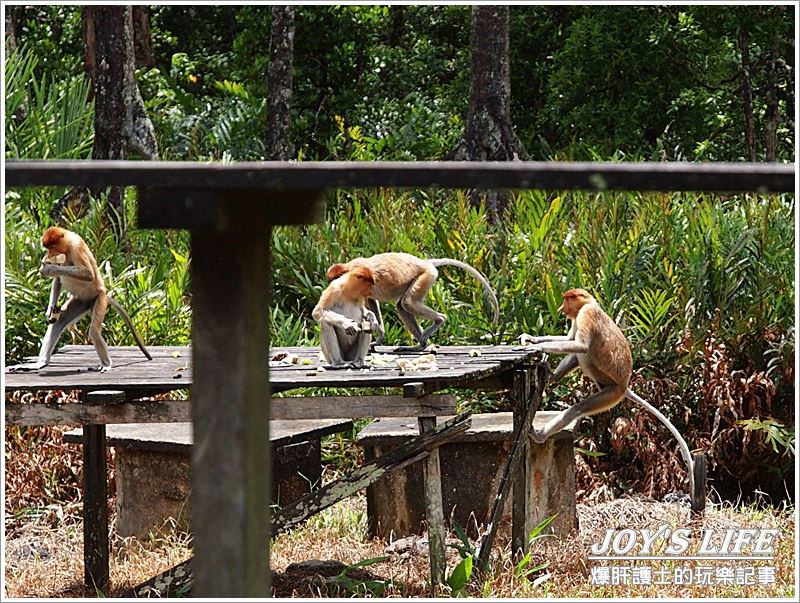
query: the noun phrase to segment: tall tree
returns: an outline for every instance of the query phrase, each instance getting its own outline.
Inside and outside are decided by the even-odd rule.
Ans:
[[[471,69],[469,101],[464,133],[447,158],[453,160],[501,161],[527,159],[527,153],[513,130],[510,114],[509,18],[508,6],[492,5],[473,6],[471,28]],[[492,192],[487,199],[490,211],[494,214],[501,214],[507,203],[508,195]],[[473,201],[477,201],[477,195],[472,194]]]
[[[269,54],[267,105],[267,126],[265,144],[265,158],[269,160],[286,160],[290,159],[291,107],[293,88],[292,76],[294,53],[295,21],[294,8],[288,5],[282,6],[272,6],[272,17]]]
[[[741,64],[740,76],[741,78],[741,88],[745,138],[747,155],[748,161],[753,162],[756,160],[756,154],[754,137],[753,118],[753,91],[751,71],[751,64],[749,50],[749,25],[745,23],[740,25],[737,35],[737,43],[739,48]]]
[[[95,109],[94,114],[94,137],[92,159],[127,159],[132,152],[146,159],[158,159],[158,154],[154,128],[147,114],[135,78],[135,63],[133,35],[132,6],[85,6],[83,16],[85,43],[85,65],[88,75],[93,81]],[[87,189],[71,189],[55,205],[49,215],[59,223],[67,206],[76,214],[84,213],[88,200]],[[110,187],[107,196],[108,218],[120,238],[124,235],[123,187]],[[101,190],[91,190],[92,196],[97,196]]]

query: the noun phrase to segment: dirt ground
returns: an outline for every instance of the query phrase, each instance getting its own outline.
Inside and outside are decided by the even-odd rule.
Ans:
[[[578,506],[579,533],[572,539],[542,538],[535,541],[528,561],[512,560],[508,545],[496,545],[489,576],[466,587],[470,596],[514,597],[757,597],[794,597],[794,565],[795,520],[793,511],[777,511],[761,508],[734,509],[731,505],[709,508],[703,520],[691,523],[688,510],[677,503],[665,503],[636,497]],[[388,543],[366,537],[366,505],[363,496],[343,501],[291,532],[279,536],[270,548],[273,592],[277,597],[379,596],[429,597],[427,552],[423,542],[412,538]],[[614,564],[589,560],[590,546],[602,542],[607,529],[655,529],[665,524],[675,527],[692,527],[698,534],[706,529],[751,528],[777,529],[774,559],[749,564],[774,568],[769,571],[755,569],[757,576],[775,579],[746,585],[722,583],[700,584],[598,584],[592,567]],[[42,514],[6,526],[4,597],[86,597],[100,594],[82,584],[82,526],[77,508],[53,508]],[[116,596],[191,556],[191,539],[187,534],[172,534],[146,542],[113,540],[110,596]],[[455,548],[448,549],[448,574],[461,559]],[[672,561],[650,562],[654,571],[677,564]],[[743,562],[715,562],[714,570],[721,566],[741,566]],[[449,590],[442,586],[436,594],[449,597]],[[686,565],[696,569],[698,561],[687,561]],[[700,543],[693,539],[690,552]],[[350,566],[368,561],[362,568]]]

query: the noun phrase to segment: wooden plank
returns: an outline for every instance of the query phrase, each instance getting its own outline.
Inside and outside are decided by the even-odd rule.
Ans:
[[[488,566],[490,552],[496,533],[500,516],[511,485],[511,476],[515,473],[517,465],[521,462],[520,448],[522,443],[529,437],[534,417],[540,403],[546,379],[547,367],[541,364],[535,368],[535,383],[532,397],[528,401],[523,416],[522,422],[517,423],[517,427],[501,481],[486,527],[486,531],[480,544],[476,558],[477,574],[484,573]]]
[[[83,457],[84,461],[83,480],[84,583],[95,590],[98,595],[106,595],[109,591],[110,572],[109,563],[108,505],[105,425],[92,425],[85,428],[83,435]],[[121,392],[99,392],[86,395],[85,400],[87,405],[100,405],[119,399]]]
[[[411,464],[425,458],[432,451],[471,427],[471,415],[465,413],[392,449],[385,454],[366,463],[346,476],[328,484],[306,496],[290,506],[284,507],[273,515],[271,525],[271,533],[273,537],[377,481],[388,473],[402,469]],[[124,597],[169,596],[184,594],[193,588],[193,577],[190,559],[181,563],[123,594]]]
[[[529,432],[522,423],[529,416],[526,411],[531,402],[531,375],[532,369],[522,369],[514,372],[514,376],[512,394],[514,433],[525,433],[520,442],[520,449],[518,453],[522,457],[516,464],[515,470],[511,477],[513,490],[512,513],[512,554],[519,557],[527,551],[528,535],[530,531],[529,518],[531,505],[527,497],[528,492],[527,481],[533,477],[530,471],[529,437],[525,437]],[[535,414],[529,418],[536,418]]]
[[[486,385],[489,378],[500,376],[522,362],[538,359],[540,354],[529,347],[509,346],[443,346],[438,349],[437,360],[439,370],[405,374],[395,367],[374,367],[365,371],[328,370],[324,372],[317,372],[320,363],[318,347],[298,347],[276,348],[270,350],[271,358],[280,353],[294,353],[299,359],[297,364],[270,363],[270,381],[274,391],[284,391],[304,387],[400,387],[411,381],[424,382],[427,391],[434,391],[449,387],[472,387],[478,384]],[[97,365],[96,354],[91,346],[79,346],[69,345],[62,348],[54,355],[50,366],[37,372],[23,373],[6,373],[6,390],[11,391],[23,390],[27,391],[65,389],[79,389],[85,391],[104,389],[118,389],[140,397],[147,392],[158,392],[189,388],[193,385],[194,375],[191,359],[191,347],[152,346],[153,361],[147,361],[136,347],[126,346],[109,348],[114,364],[113,369],[105,373],[89,372],[86,367]],[[419,355],[415,353],[404,353],[403,357]],[[311,363],[304,366],[300,361]]]
[[[192,231],[192,328],[194,379],[191,401],[195,445],[192,450],[192,508],[194,595],[200,597],[264,597],[269,595],[268,542],[270,475],[268,426],[269,384],[267,371],[269,334],[267,323],[270,227],[259,215],[237,215],[232,210],[223,220],[219,230]]]
[[[162,400],[160,401],[140,401],[104,406],[90,406],[83,404],[73,404],[45,403],[23,404],[5,403],[5,424],[30,426],[35,425],[82,425],[144,423],[168,423],[191,421],[191,409],[189,400]]]
[[[145,228],[212,228],[220,222],[221,200],[234,204],[237,211],[247,215],[266,210],[269,223],[276,225],[282,225],[322,221],[324,217],[324,190],[286,190],[282,192],[280,202],[276,202],[275,190],[267,188],[202,188],[190,186],[184,187],[153,187],[145,186],[139,188],[137,211],[138,226]]]
[[[101,186],[122,185],[165,187],[188,187],[214,189],[271,189],[278,192],[313,189],[381,187],[439,188],[532,189],[640,190],[645,191],[721,191],[793,192],[795,170],[792,164],[762,163],[603,162],[536,162],[532,161],[492,162],[240,162],[233,163],[185,162],[71,161],[6,161],[5,172],[7,186],[45,186],[54,185]],[[168,196],[163,204],[172,202]]]
[[[345,419],[367,417],[446,416],[455,414],[456,394],[429,395],[419,399],[407,399],[401,396],[337,396],[272,398],[270,420],[310,420]],[[120,404],[97,406],[51,403],[17,404],[9,403],[5,405],[6,423],[16,425],[80,425],[103,424],[158,423],[179,423],[191,420],[191,406],[189,400],[161,400],[157,401],[133,401]]]
[[[445,583],[446,558],[445,551],[445,535],[442,490],[440,461],[438,448],[434,448],[423,463],[423,482],[429,550],[431,585],[431,595],[435,595],[437,585]],[[436,417],[420,417],[418,421],[420,435],[436,430]]]
[[[456,403],[456,394],[440,394],[411,399],[400,396],[332,396],[310,397],[285,397],[272,399],[270,414],[270,418],[291,419],[312,418],[317,419],[332,418],[390,417],[425,416],[436,416],[451,415],[455,413]]]
[[[159,452],[177,452],[188,453],[193,445],[192,426],[190,422],[177,423],[140,423],[116,425],[108,425],[106,432],[108,446],[133,450],[147,450]],[[312,440],[318,441],[321,437],[352,429],[354,423],[350,420],[298,420],[296,421],[270,421],[269,437],[273,447],[287,446]],[[81,428],[65,432],[62,440],[67,443],[79,443],[83,437]]]

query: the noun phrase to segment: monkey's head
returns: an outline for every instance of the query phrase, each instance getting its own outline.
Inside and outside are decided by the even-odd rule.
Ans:
[[[44,233],[42,239],[42,245],[47,249],[48,253],[47,255],[52,257],[61,254],[65,254],[69,251],[68,231],[59,227],[49,227]]]
[[[326,277],[329,283],[330,282],[338,278],[344,274],[348,272],[347,265],[340,263],[335,263],[329,267],[326,273]]]
[[[593,301],[594,300],[593,296],[583,289],[570,289],[563,293],[563,304],[557,309],[571,319],[575,319],[580,309],[585,305]]]
[[[361,297],[370,297],[373,295],[374,277],[372,272],[367,266],[359,266],[348,272],[349,280],[348,284],[352,287],[352,291]]]

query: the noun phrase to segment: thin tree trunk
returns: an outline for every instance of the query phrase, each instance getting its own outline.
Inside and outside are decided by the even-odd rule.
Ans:
[[[769,57],[767,76],[767,80],[765,122],[765,143],[766,161],[771,162],[776,161],[777,149],[777,131],[779,119],[778,90],[777,55],[778,57],[777,43],[775,43]]]
[[[492,5],[473,6],[471,33],[471,75],[468,111],[463,136],[446,158],[453,160],[490,161],[502,161],[527,159],[528,155],[513,130],[510,115],[509,19],[508,6]],[[488,196],[487,202],[493,215],[500,216],[508,202],[508,194],[493,190]],[[473,202],[480,201],[476,192],[471,195]]]
[[[127,159],[125,86],[126,48],[130,32],[128,27],[130,8],[123,6],[91,6],[87,9],[95,39],[94,74],[94,95],[95,101],[93,159],[107,159],[118,160]],[[116,186],[108,189],[106,201],[106,214],[120,241],[125,236],[124,188]]]
[[[18,48],[18,40],[24,16],[25,6],[11,6],[6,11],[6,58]]]
[[[155,66],[155,60],[152,39],[149,12],[149,7],[141,5],[134,5],[132,17],[133,21],[133,35],[136,69],[144,67],[149,68]]]
[[[754,139],[753,116],[753,96],[751,76],[751,65],[749,53],[749,33],[746,26],[742,25],[739,30],[738,37],[738,43],[740,48],[741,58],[741,83],[746,150],[748,161],[755,162],[756,156]]]
[[[404,11],[405,7],[401,5],[391,5],[389,8],[389,27],[387,40],[387,44],[392,47],[396,47],[400,45],[404,29]]]
[[[267,127],[265,143],[265,157],[269,160],[288,160],[291,156],[290,148],[292,85],[293,56],[295,28],[294,8],[290,6],[273,6],[269,53],[267,113]]]

